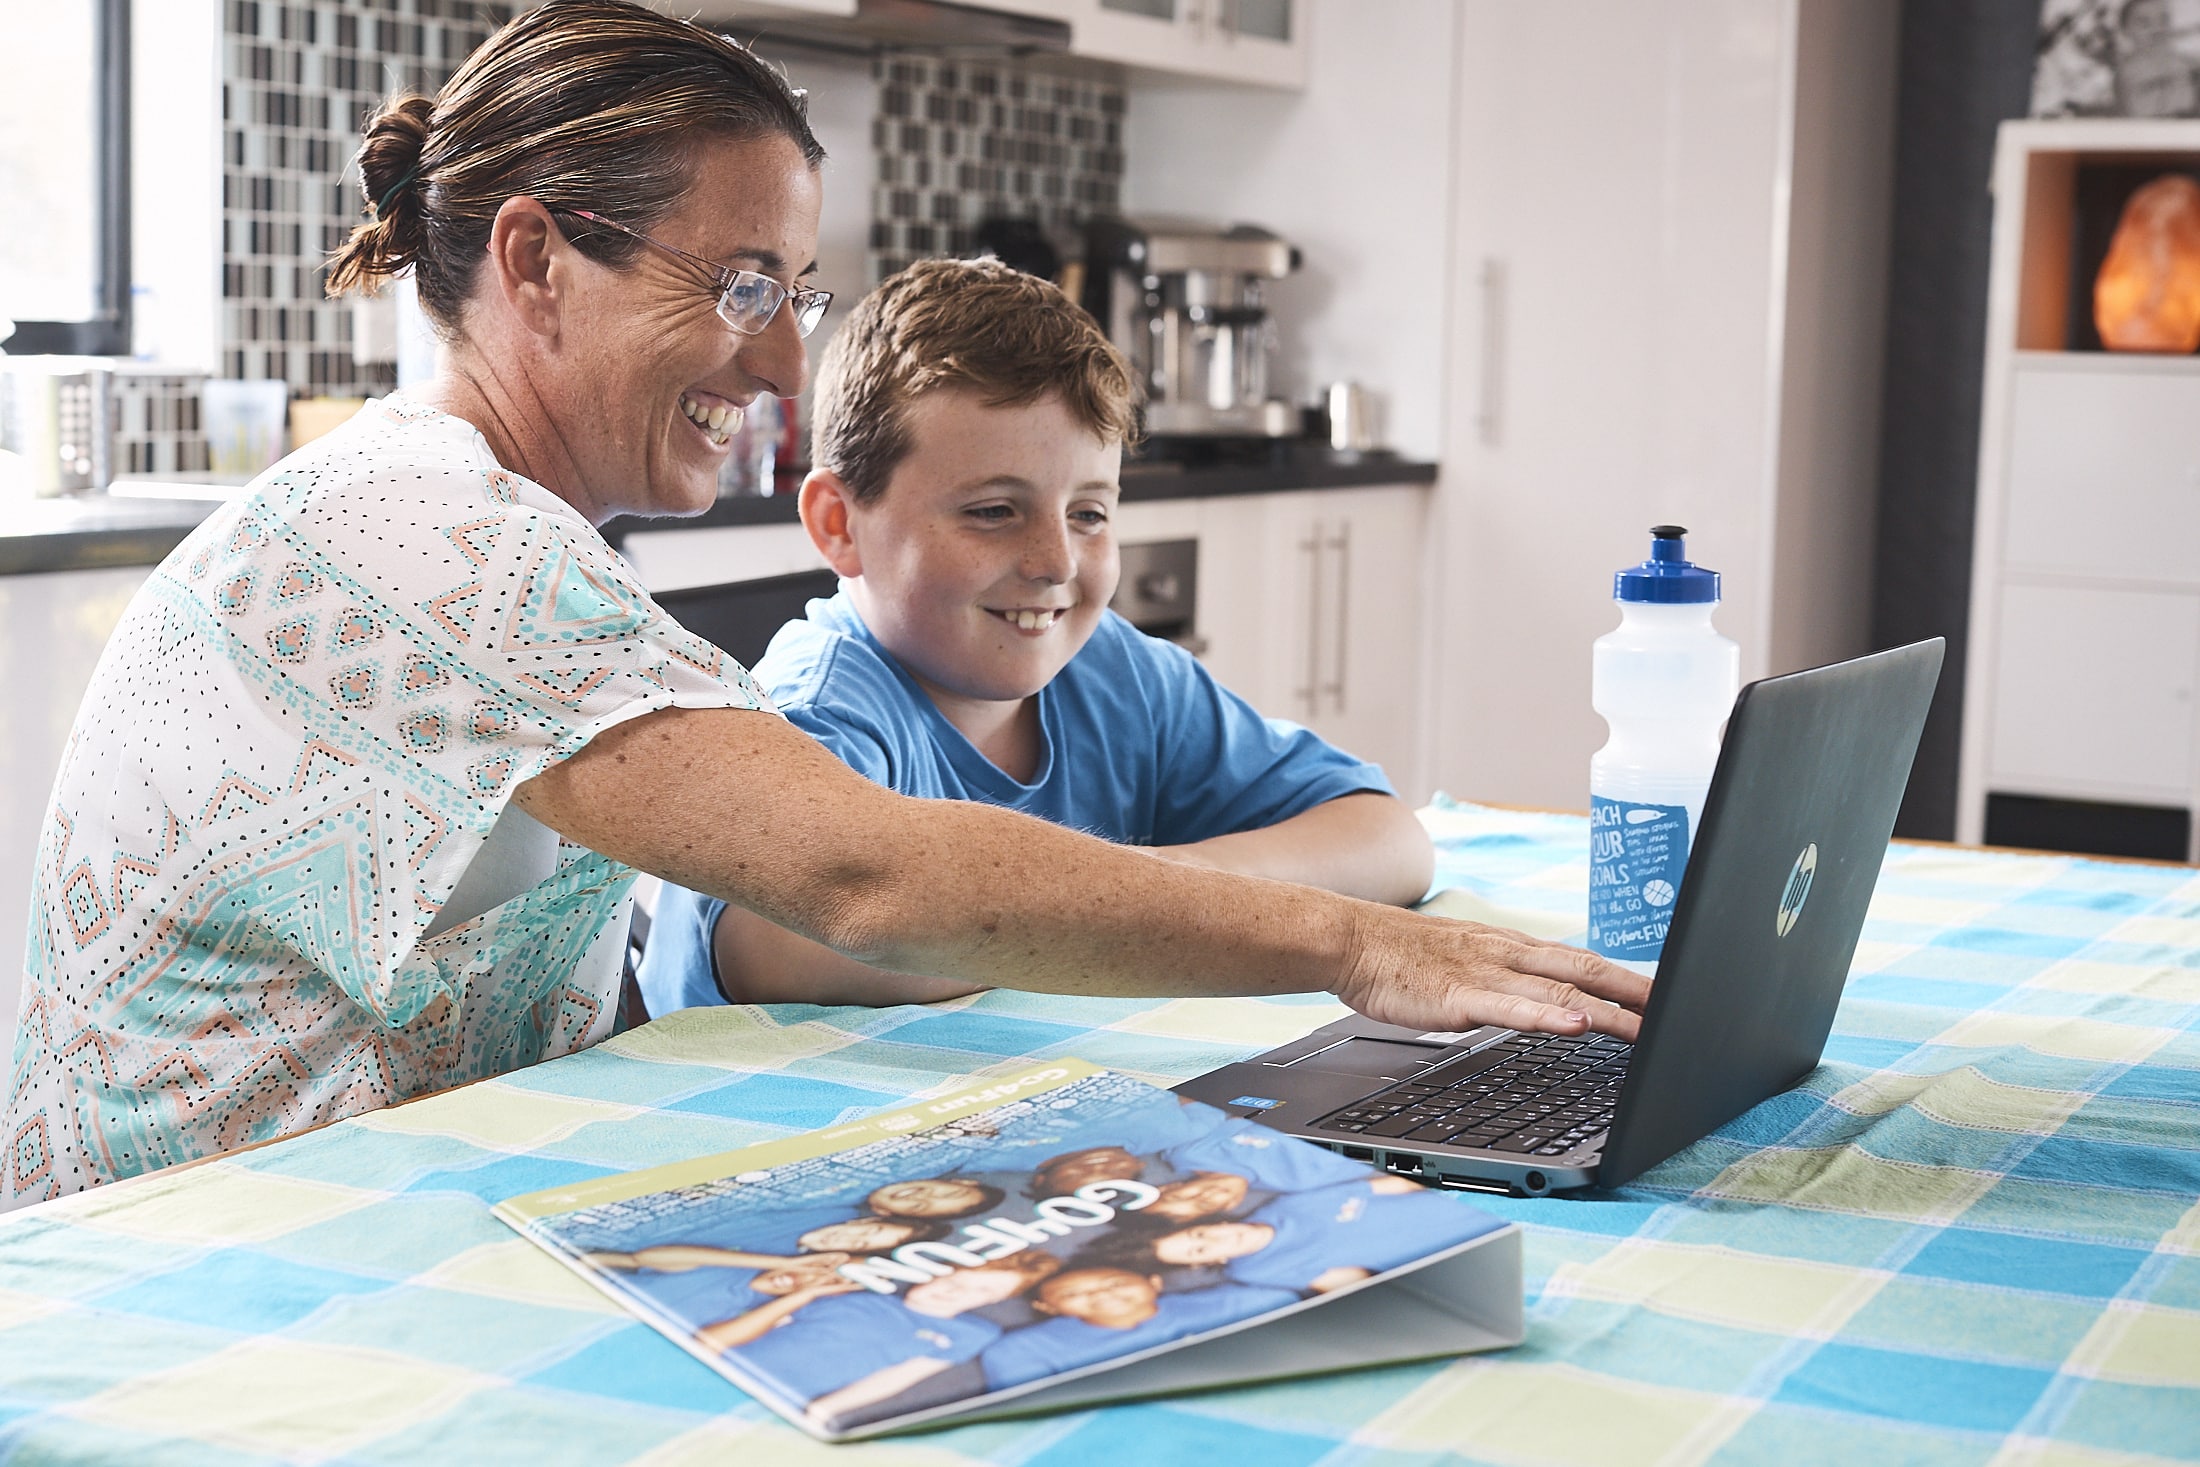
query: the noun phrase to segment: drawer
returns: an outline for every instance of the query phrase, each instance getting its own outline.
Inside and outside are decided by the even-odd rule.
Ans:
[[[1989,754],[1990,785],[2019,792],[2121,795],[2185,803],[2195,788],[2195,681],[2200,678],[2200,595],[2030,585],[2019,582],[2003,587]]]
[[[2123,578],[2188,582],[2200,587],[2200,373],[2163,371],[2146,362],[2120,372],[2029,363],[2014,373],[2004,557],[2012,567]]]

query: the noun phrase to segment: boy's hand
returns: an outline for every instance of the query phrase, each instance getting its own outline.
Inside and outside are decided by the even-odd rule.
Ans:
[[[1650,979],[1585,951],[1504,929],[1367,905],[1357,908],[1359,919],[1344,979],[1331,990],[1345,1003],[1376,1021],[1435,1031],[1464,1031],[1484,1024],[1571,1036],[1594,1030],[1631,1042],[1638,1036],[1640,1012],[1649,995]]]

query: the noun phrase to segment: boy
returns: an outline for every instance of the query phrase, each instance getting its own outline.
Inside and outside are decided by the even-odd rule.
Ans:
[[[913,265],[867,296],[836,333],[817,370],[813,469],[800,490],[800,517],[843,589],[780,631],[754,671],[780,710],[861,773],[906,795],[985,800],[1184,860],[1401,905],[1421,899],[1434,871],[1430,841],[1379,771],[1295,726],[1264,720],[1181,649],[1141,634],[1107,609],[1119,572],[1111,524],[1134,403],[1127,366],[1090,317],[1052,285],[992,261],[931,261]],[[742,910],[668,885],[660,901],[639,980],[650,1013],[724,1002],[890,1003],[931,1001],[976,991],[971,984],[873,970]],[[1001,852],[1000,880],[1016,880],[1016,852]]]

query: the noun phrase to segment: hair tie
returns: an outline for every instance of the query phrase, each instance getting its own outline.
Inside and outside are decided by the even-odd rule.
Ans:
[[[387,189],[375,206],[377,219],[385,215],[391,202],[402,191],[416,180],[420,171],[420,164],[417,163]]]

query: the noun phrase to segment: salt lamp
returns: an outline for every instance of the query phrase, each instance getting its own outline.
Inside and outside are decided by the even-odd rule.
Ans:
[[[2095,283],[2093,317],[2103,344],[2113,351],[2190,353],[2200,348],[2200,183],[2183,174],[2168,174],[2151,181],[2130,195]]]

